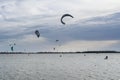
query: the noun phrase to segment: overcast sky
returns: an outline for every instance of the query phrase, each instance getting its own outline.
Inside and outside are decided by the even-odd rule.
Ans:
[[[9,44],[13,45],[15,42],[16,44],[14,47],[14,51],[43,51],[75,51],[96,50],[120,50],[120,20],[120,1],[118,0],[0,0],[0,51],[11,51]],[[74,16],[74,18],[71,18],[67,17],[63,20],[66,22],[66,25],[61,24],[60,19],[62,15],[68,13]],[[41,35],[38,39],[34,32],[36,31],[35,30],[39,30]],[[56,40],[60,40],[57,43]],[[56,50],[53,50],[53,48],[56,48]]]

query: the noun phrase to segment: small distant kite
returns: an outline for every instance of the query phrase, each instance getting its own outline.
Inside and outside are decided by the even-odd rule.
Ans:
[[[38,30],[36,30],[35,33],[38,38],[40,37],[40,34]]]
[[[59,40],[56,40],[57,43]]]
[[[17,44],[15,43],[13,44],[9,44],[9,45],[11,49],[11,51],[14,51],[14,46]]]
[[[61,23],[65,25],[66,24],[63,20],[63,18],[68,16],[72,18],[74,18],[72,15],[68,14],[64,14],[61,18]]]
[[[14,49],[12,45],[11,47],[11,51],[14,51]]]
[[[52,49],[55,50],[55,48]]]

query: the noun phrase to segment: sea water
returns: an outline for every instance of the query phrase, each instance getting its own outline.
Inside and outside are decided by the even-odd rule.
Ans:
[[[85,53],[83,54],[0,54],[0,80],[120,80],[120,54],[118,53],[108,53],[96,54],[88,53],[90,54]],[[104,59],[107,55],[108,57],[108,59]]]

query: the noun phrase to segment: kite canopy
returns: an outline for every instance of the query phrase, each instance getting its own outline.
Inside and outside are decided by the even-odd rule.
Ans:
[[[56,40],[57,43],[59,40]]]
[[[11,51],[14,51],[13,46],[11,46]]]
[[[61,23],[65,25],[66,24],[63,20],[63,18],[68,16],[69,17],[74,18],[72,15],[68,14],[64,14],[61,18]]]
[[[35,33],[38,38],[40,37],[40,34],[38,30],[36,30]]]
[[[14,46],[16,46],[16,43],[12,44],[9,44],[9,45],[11,49],[11,51],[14,51]]]

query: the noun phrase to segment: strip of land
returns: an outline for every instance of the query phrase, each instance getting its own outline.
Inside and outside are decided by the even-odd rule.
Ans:
[[[78,51],[76,52],[0,52],[0,54],[77,54],[82,53],[80,54],[85,53],[97,53],[95,54],[102,53],[120,53],[120,51],[81,51],[83,52]]]

